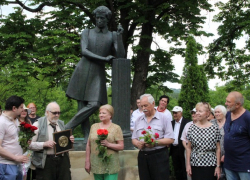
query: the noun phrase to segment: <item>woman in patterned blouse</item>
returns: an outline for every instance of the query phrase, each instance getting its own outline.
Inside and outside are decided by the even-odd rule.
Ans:
[[[94,173],[94,180],[118,180],[118,173],[120,169],[119,158],[119,151],[123,150],[124,148],[123,134],[121,129],[119,125],[114,124],[111,120],[114,114],[114,108],[110,105],[107,104],[100,107],[99,111],[99,115],[100,123],[96,123],[91,126],[90,132],[86,148],[86,152],[85,167],[86,172],[90,173],[90,171]],[[96,141],[98,136],[97,131],[99,129],[108,129],[108,135],[107,139],[101,141],[101,145],[107,147],[107,153],[108,155],[112,154],[109,164],[105,164],[98,156],[99,151],[97,149],[97,145]]]
[[[186,164],[186,170],[189,176],[191,176],[193,180],[214,180],[219,179],[220,175],[220,141],[221,137],[219,129],[217,125],[211,123],[207,119],[211,112],[211,106],[207,103],[198,103],[196,106],[196,113],[197,123],[190,126],[187,136],[188,142],[186,150],[186,155],[187,159]]]

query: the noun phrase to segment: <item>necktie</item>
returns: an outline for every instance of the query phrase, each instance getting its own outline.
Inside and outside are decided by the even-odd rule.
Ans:
[[[56,124],[49,123],[51,124],[48,125],[51,125],[52,129],[53,127],[54,132],[58,132],[56,130]]]

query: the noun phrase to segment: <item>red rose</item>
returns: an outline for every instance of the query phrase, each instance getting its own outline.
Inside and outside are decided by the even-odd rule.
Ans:
[[[155,133],[155,137],[156,139],[159,138],[159,134],[157,133]]]
[[[31,125],[26,123],[25,125],[24,123],[24,128],[27,129],[28,129],[32,126]]]
[[[151,139],[151,142],[154,142],[154,139]]]
[[[104,135],[108,135],[108,130],[106,129],[104,129],[103,132]]]
[[[146,131],[144,130],[140,133],[144,135],[145,133],[146,135]]]
[[[21,122],[20,125],[23,126],[27,123],[24,122]]]
[[[147,129],[151,129],[151,127],[149,125]]]
[[[97,132],[98,135],[102,135],[103,133],[103,129],[98,129]]]
[[[31,125],[30,130],[34,132],[34,131],[38,129],[36,126],[32,126]]]

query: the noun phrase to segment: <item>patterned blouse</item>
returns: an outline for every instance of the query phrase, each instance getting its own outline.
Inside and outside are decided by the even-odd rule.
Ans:
[[[220,132],[217,125],[213,124],[209,127],[205,128],[198,127],[198,126],[194,124],[192,125],[191,125],[188,131],[187,138],[191,143],[191,150],[192,148],[191,157],[191,166],[197,166],[201,167],[206,166],[215,166],[217,165],[216,150],[216,143],[220,141],[221,137]]]
[[[120,169],[119,158],[119,152],[108,148],[107,151],[108,155],[111,154],[112,154],[110,162],[108,165],[104,164],[98,156],[99,151],[96,149],[97,147],[95,140],[97,140],[97,130],[101,128],[100,127],[99,123],[96,123],[91,126],[89,137],[91,153],[90,155],[91,167],[91,171],[96,174],[103,174],[107,173],[111,174],[118,173]],[[116,141],[123,140],[123,134],[121,129],[120,126],[117,125],[113,123],[107,129],[109,133],[108,134],[107,141],[112,143],[116,143]]]

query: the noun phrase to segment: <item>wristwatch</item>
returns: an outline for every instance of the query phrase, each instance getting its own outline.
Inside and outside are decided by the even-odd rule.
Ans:
[[[215,166],[220,168],[222,166],[219,165]]]

